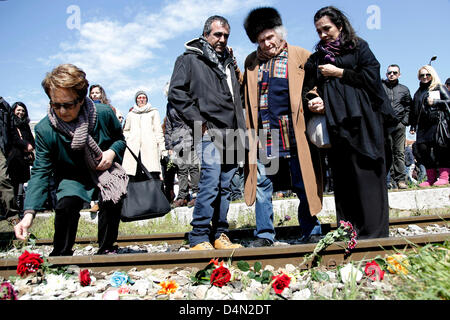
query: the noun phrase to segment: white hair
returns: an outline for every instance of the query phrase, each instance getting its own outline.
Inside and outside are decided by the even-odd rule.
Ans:
[[[287,40],[287,34],[288,36],[287,29],[282,25],[280,26],[278,26],[274,28],[274,31],[279,35],[281,39],[286,40]]]

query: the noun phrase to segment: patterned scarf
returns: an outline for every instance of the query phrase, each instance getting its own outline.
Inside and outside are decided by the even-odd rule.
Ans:
[[[228,52],[228,50],[225,50],[222,55],[219,55],[214,49],[207,41],[204,37],[200,37],[199,39],[203,46],[203,52],[206,57],[211,61],[214,62],[223,73],[226,74],[226,64],[225,64],[227,60],[230,56]]]
[[[274,54],[268,54],[262,51],[258,45],[257,52],[257,58],[261,61],[266,61],[272,59],[272,58],[278,56],[286,47],[287,49],[287,43],[285,40],[281,40],[279,47],[277,48],[277,52]]]
[[[336,60],[335,57],[340,55],[342,52],[340,37],[337,38],[337,39],[331,42],[326,43],[320,42],[317,46],[318,50],[324,54],[324,59],[325,63],[329,63],[334,64]]]
[[[96,170],[102,156],[102,151],[90,134],[93,130],[97,120],[97,112],[93,102],[90,98],[86,97],[85,102],[81,107],[79,114],[76,120],[71,122],[66,122],[57,117],[52,107],[48,107],[48,114],[52,127],[63,134],[72,139],[71,146],[72,150],[84,150],[84,158],[89,170],[92,179],[94,183],[100,190],[102,201],[113,201],[113,203],[118,203],[122,196],[126,194],[128,181],[128,177],[123,168],[114,161],[112,165],[108,170],[102,171]]]

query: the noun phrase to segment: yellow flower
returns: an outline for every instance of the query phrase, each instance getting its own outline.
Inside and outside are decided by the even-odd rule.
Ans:
[[[395,255],[388,256],[386,259],[387,264],[388,264],[387,268],[390,273],[399,273],[408,274],[408,272],[407,268],[409,265],[409,263],[406,256],[402,254],[393,254]]]
[[[162,281],[162,282],[158,284],[163,288],[157,292],[159,293],[157,294],[170,294],[175,293],[177,289],[180,286],[174,281]]]

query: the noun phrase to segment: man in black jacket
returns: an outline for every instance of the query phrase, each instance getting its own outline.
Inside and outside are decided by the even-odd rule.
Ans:
[[[386,72],[387,79],[383,81],[383,86],[386,92],[395,114],[395,116],[399,122],[397,126],[391,130],[387,136],[388,144],[390,146],[392,154],[392,165],[390,171],[391,183],[394,187],[396,186],[400,189],[407,189],[405,167],[405,145],[406,133],[405,129],[409,121],[409,114],[412,102],[412,100],[409,89],[405,86],[399,83],[400,71],[400,66],[393,64],[388,66],[387,73]]]
[[[12,128],[10,106],[1,96],[0,98],[0,171],[0,201],[1,199],[0,208],[0,220],[4,220],[9,216],[15,214],[15,209],[12,208],[14,200],[14,193],[12,184],[9,176],[7,172],[7,157],[10,150],[10,136]]]
[[[243,133],[245,129],[245,122],[240,94],[240,85],[236,76],[236,63],[227,46],[230,29],[228,21],[220,16],[212,16],[206,20],[202,36],[185,44],[186,49],[185,53],[177,58],[170,83],[168,101],[176,110],[183,119],[193,130],[194,143],[201,165],[201,174],[199,184],[199,190],[193,213],[192,230],[189,234],[189,241],[192,250],[232,249],[242,247],[238,244],[233,244],[226,235],[228,228],[227,216],[231,194],[230,182],[237,168],[238,159],[235,159],[235,153],[239,146],[243,146]],[[238,156],[245,153],[238,152]]]

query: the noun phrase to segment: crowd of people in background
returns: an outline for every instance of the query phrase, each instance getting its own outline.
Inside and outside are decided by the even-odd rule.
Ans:
[[[248,55],[241,71],[231,49],[227,45],[231,29],[227,18],[212,15],[205,23],[201,36],[186,43],[186,51],[177,58],[170,81],[165,86],[166,114],[162,117],[146,91],[136,91],[133,103],[125,117],[110,102],[103,87],[97,83],[90,86],[83,70],[71,64],[59,65],[46,75],[41,85],[50,100],[46,117],[39,122],[32,133],[27,106],[22,102],[16,102],[11,106],[0,96],[0,217],[4,219],[17,214],[21,220],[15,227],[17,239],[26,239],[36,213],[47,208],[48,198],[55,213],[54,255],[71,255],[81,210],[88,204],[99,216],[98,230],[99,254],[115,252],[122,201],[129,181],[142,181],[150,178],[162,180],[165,195],[174,208],[193,207],[189,244],[192,250],[236,249],[242,246],[229,240],[227,214],[231,201],[243,199],[248,206],[255,204],[256,225],[252,247],[272,246],[276,239],[272,201],[274,197],[285,197],[295,193],[298,198],[299,243],[317,242],[323,235],[317,215],[322,209],[323,194],[334,194],[337,220],[351,221],[360,239],[387,237],[389,220],[388,189],[406,189],[413,185],[424,187],[449,185],[450,168],[450,141],[436,141],[436,133],[443,118],[450,122],[450,78],[443,84],[431,63],[418,69],[419,87],[412,97],[409,88],[400,83],[401,73],[399,64],[390,64],[386,70],[386,78],[381,80],[380,65],[366,41],[357,36],[345,13],[329,5],[317,11],[313,20],[319,38],[314,53],[286,41],[287,31],[277,10],[268,6],[249,11],[244,23],[245,32],[257,49]],[[311,116],[325,116],[331,147],[319,148],[311,143],[306,133],[306,125]],[[135,154],[152,176],[146,175],[130,152]],[[408,139],[407,127],[416,139]]]

